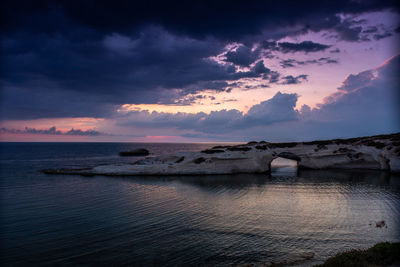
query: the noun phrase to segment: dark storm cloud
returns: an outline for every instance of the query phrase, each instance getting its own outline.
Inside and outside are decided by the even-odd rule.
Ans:
[[[217,41],[202,41],[186,38],[181,38],[171,35],[159,28],[149,28],[144,31],[138,39],[134,39],[118,34],[105,35],[102,40],[89,42],[79,42],[61,37],[27,35],[22,38],[26,41],[22,43],[14,39],[6,39],[2,42],[6,57],[3,62],[6,67],[5,75],[10,82],[18,85],[27,81],[18,79],[22,76],[26,76],[30,81],[44,79],[56,81],[59,86],[74,91],[86,90],[118,98],[110,89],[115,86],[120,91],[134,90],[139,87],[144,89],[157,87],[176,88],[186,86],[194,81],[203,80],[234,79],[240,75],[232,67],[220,65],[213,61],[205,59],[223,47]]]
[[[63,0],[47,1],[14,1],[6,0],[1,3],[1,83],[1,117],[8,119],[27,119],[55,117],[77,117],[81,116],[100,117],[111,116],[119,104],[130,103],[173,103],[185,96],[205,90],[228,91],[230,87],[218,86],[201,87],[201,84],[231,82],[244,78],[263,78],[271,83],[279,82],[279,74],[260,63],[258,52],[249,50],[253,45],[263,39],[273,39],[269,45],[273,48],[274,40],[293,34],[325,30],[334,32],[344,40],[352,40],[350,32],[358,29],[362,23],[353,21],[341,21],[336,14],[355,14],[390,9],[397,11],[396,1],[309,1],[306,9],[304,3],[283,0],[278,3],[270,3],[263,1],[254,1],[250,4],[244,1],[70,1]],[[242,48],[226,56],[228,62],[224,65],[209,58],[222,54],[225,45],[233,42],[242,44]],[[304,52],[322,51],[324,44],[307,43],[309,48],[294,48]],[[234,64],[249,67],[249,71],[238,71]],[[291,32],[282,29],[288,28],[301,29]]]
[[[25,127],[25,129],[23,130],[16,129],[0,128],[0,133],[22,134],[36,134],[57,135],[62,135],[81,136],[94,136],[107,135],[105,134],[95,130],[89,130],[73,129],[73,128],[67,131],[63,131],[57,130],[55,126],[54,126],[47,129],[40,129]]]
[[[234,81],[243,78],[251,78],[262,77],[266,71],[259,63],[255,69],[247,71],[237,71],[234,66],[228,64],[222,65],[208,58],[220,52],[223,47],[222,43],[215,40],[199,40],[172,35],[159,28],[146,28],[137,39],[118,34],[106,35],[102,40],[81,42],[61,37],[53,37],[46,35],[23,34],[21,39],[4,38],[1,43],[5,56],[2,63],[4,67],[2,96],[5,100],[2,106],[2,116],[9,118],[21,118],[79,116],[92,116],[96,117],[107,116],[112,112],[112,105],[128,103],[171,103],[183,96],[206,90],[225,91],[228,85],[225,81]]]
[[[379,29],[375,26],[371,26],[369,27],[364,30],[363,29],[363,33],[376,33],[378,30]]]
[[[304,41],[300,43],[298,43],[282,42],[278,43],[279,49],[284,53],[304,52],[306,53],[323,51],[331,47],[332,46],[328,45],[317,43],[310,41]]]
[[[294,84],[298,84],[304,81],[308,81],[307,80],[308,75],[304,75],[304,74],[302,75],[294,76],[290,75],[282,77],[281,80],[280,84],[287,84],[285,85]]]
[[[276,50],[278,49],[278,45],[276,41],[265,41],[265,40],[261,42],[261,46],[263,49],[270,50]]]
[[[295,66],[299,64],[300,61],[298,61],[294,59],[289,59],[285,60],[282,60],[280,63],[283,68],[295,67]]]
[[[263,88],[270,88],[270,86],[266,84],[260,84],[258,85],[247,85],[243,87],[245,88],[241,90],[249,90]]]
[[[187,87],[186,88],[185,92],[190,91],[194,93],[201,91],[205,89],[213,90],[218,91],[225,91],[227,87],[235,85],[233,84],[235,83],[230,84],[225,81],[202,81]]]
[[[234,40],[245,35],[257,34],[267,27],[302,25],[307,28],[320,30],[332,26],[332,17],[338,14],[359,14],[363,12],[383,10],[388,8],[397,9],[395,0],[369,1],[351,1],[347,0],[331,1],[325,1],[309,0],[306,5],[302,2],[298,1],[283,0],[278,2],[268,2],[260,0],[250,2],[233,0],[209,1],[159,1],[155,0],[141,1],[70,1],[66,0],[46,1],[15,1],[7,0],[3,2],[2,14],[4,27],[2,31],[12,31],[24,24],[25,28],[30,22],[33,27],[27,27],[27,30],[56,32],[60,30],[69,31],[63,27],[67,22],[62,25],[55,25],[48,22],[48,14],[49,10],[59,9],[66,13],[68,20],[88,28],[93,28],[103,33],[120,32],[126,33],[145,25],[162,25],[171,31],[197,37],[203,37],[211,35]],[[42,30],[37,26],[43,26]]]
[[[378,34],[374,34],[373,37],[376,41],[377,40],[383,39],[389,37],[393,36],[392,35],[392,33],[388,32],[384,32],[386,33]]]
[[[338,35],[338,38],[345,41],[354,42],[364,40],[361,36],[362,30],[363,32],[363,27],[359,25],[353,21],[346,20],[341,23],[335,26],[334,28]],[[367,40],[369,39],[364,39]]]
[[[284,68],[288,68],[292,67],[301,66],[312,64],[322,65],[327,64],[335,64],[339,63],[338,60],[330,58],[331,57],[321,57],[321,58],[310,60],[300,61],[302,60],[289,59],[280,61],[281,66]]]
[[[268,41],[264,41],[262,42],[261,43],[261,47],[266,50],[275,51],[279,51],[283,53],[288,53],[303,52],[305,53],[316,52],[324,51],[332,46],[324,44],[323,44],[310,41],[305,41],[298,43],[284,42]]]
[[[269,68],[265,67],[265,66],[262,60],[259,61],[253,66],[252,71],[257,74],[268,74],[271,70]]]
[[[373,26],[369,26],[365,27],[365,20],[359,20],[345,19],[339,24],[334,27],[338,38],[342,40],[351,42],[368,41],[372,39],[378,40],[386,38],[392,36],[393,30],[386,29],[384,25],[380,24]]]
[[[230,62],[236,65],[244,66],[248,67],[251,64],[256,60],[258,56],[258,52],[253,52],[251,49],[246,46],[243,45],[238,47],[235,51],[230,51],[225,54],[227,63],[228,62]]]
[[[272,83],[277,83],[279,80],[280,75],[279,73],[275,71],[271,71],[269,74],[269,82]]]

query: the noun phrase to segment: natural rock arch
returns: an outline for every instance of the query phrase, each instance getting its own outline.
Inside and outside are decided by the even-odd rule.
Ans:
[[[232,146],[219,146],[199,152],[181,152],[174,154],[148,158],[129,164],[122,164],[102,165],[91,168],[46,170],[43,172],[51,174],[72,174],[93,175],[97,174],[110,175],[193,175],[216,174],[251,173],[267,173],[272,160],[279,157],[296,160],[299,168],[318,169],[336,168],[347,169],[368,169],[383,170],[400,173],[400,133],[388,135],[382,135],[370,137],[303,142],[277,143],[269,143],[264,141]]]
[[[272,170],[272,162],[275,160],[280,158],[292,160],[297,162],[297,166],[296,166],[298,169],[298,162],[302,161],[301,160],[301,157],[293,153],[289,152],[281,152],[278,154],[273,155],[273,157],[269,160],[268,165],[268,169],[270,173]]]
[[[301,161],[301,157],[291,152],[282,152],[277,155],[277,157],[278,157],[294,160],[298,162]]]

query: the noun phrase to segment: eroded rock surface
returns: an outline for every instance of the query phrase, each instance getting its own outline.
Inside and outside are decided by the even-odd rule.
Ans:
[[[400,172],[400,133],[395,134],[346,139],[340,139],[306,142],[277,143],[257,142],[252,141],[247,144],[232,146],[219,146],[199,152],[183,152],[164,156],[152,157],[137,161],[133,164],[115,165],[104,165],[91,168],[79,169],[45,170],[45,173],[61,174],[104,175],[191,175],[214,174],[253,173],[264,173],[270,171],[270,164],[275,158],[280,157],[292,159],[298,161],[299,168],[319,169],[330,168],[353,169],[373,169]]]

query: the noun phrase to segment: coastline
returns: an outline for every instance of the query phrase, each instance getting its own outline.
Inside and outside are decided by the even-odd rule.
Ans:
[[[182,152],[154,157],[150,157],[127,164],[112,164],[76,169],[61,168],[42,170],[47,174],[105,175],[109,176],[130,175],[139,175],[143,176],[150,175],[208,175],[250,173],[268,173],[271,169],[271,162],[278,157],[297,161],[298,168],[303,169],[363,169],[389,171],[395,173],[400,173],[400,132],[395,134],[343,139],[322,140],[307,142],[273,143],[262,141],[258,142],[252,141],[245,144],[230,146],[217,146],[197,152]]]

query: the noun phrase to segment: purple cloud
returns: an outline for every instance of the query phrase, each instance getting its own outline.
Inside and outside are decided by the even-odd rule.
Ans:
[[[286,94],[278,92],[274,97],[251,107],[246,114],[235,109],[227,110],[213,111],[209,114],[201,112],[193,114],[187,113],[180,113],[174,114],[170,113],[141,111],[135,111],[131,112],[119,120],[119,125],[124,126],[160,128],[177,128],[181,130],[188,130],[206,133],[226,133],[226,131],[237,131],[241,129],[268,125],[281,122],[297,120],[298,113],[294,109],[298,96],[295,94]]]
[[[181,136],[218,140],[244,141],[249,139],[283,141],[292,140],[299,140],[325,139],[343,137],[352,137],[386,133],[400,132],[400,114],[398,104],[396,100],[400,98],[398,87],[399,82],[400,56],[399,55],[390,59],[378,68],[365,71],[358,74],[349,75],[335,93],[326,98],[324,102],[312,109],[304,104],[300,111],[295,108],[298,98],[297,94],[287,94],[278,92],[274,97],[251,107],[246,114],[237,110],[227,110],[215,111],[208,114],[200,112],[195,114],[181,113],[176,114],[141,111],[133,112],[118,120],[119,126],[146,128],[153,128],[159,130],[175,128]]]
[[[329,57],[321,57],[321,58],[309,60],[302,61],[302,60],[289,59],[280,61],[280,63],[281,67],[286,68],[301,66],[313,64],[321,65],[330,64],[335,64],[339,63],[339,61],[335,59],[333,59]]]
[[[287,53],[303,52],[307,53],[324,51],[332,46],[328,45],[317,43],[310,41],[304,41],[300,43],[281,42],[279,43],[278,44],[280,52]]]
[[[62,135],[81,136],[94,136],[107,135],[107,134],[91,129],[87,130],[75,129],[73,128],[67,131],[65,131],[57,130],[55,126],[54,126],[47,129],[38,129],[34,128],[26,127],[22,130],[16,129],[0,128],[0,132],[2,133],[21,134],[36,134],[57,135]]]
[[[225,54],[226,60],[228,62],[230,62],[236,65],[245,66],[249,67],[248,66],[254,62],[258,57],[258,53],[257,51],[253,51],[249,48],[247,46],[241,45],[233,51],[230,51]]]
[[[308,75],[302,74],[303,75],[294,76],[290,75],[282,77],[281,80],[280,84],[286,84],[284,85],[294,84],[298,84],[304,81],[308,81],[307,80]]]

